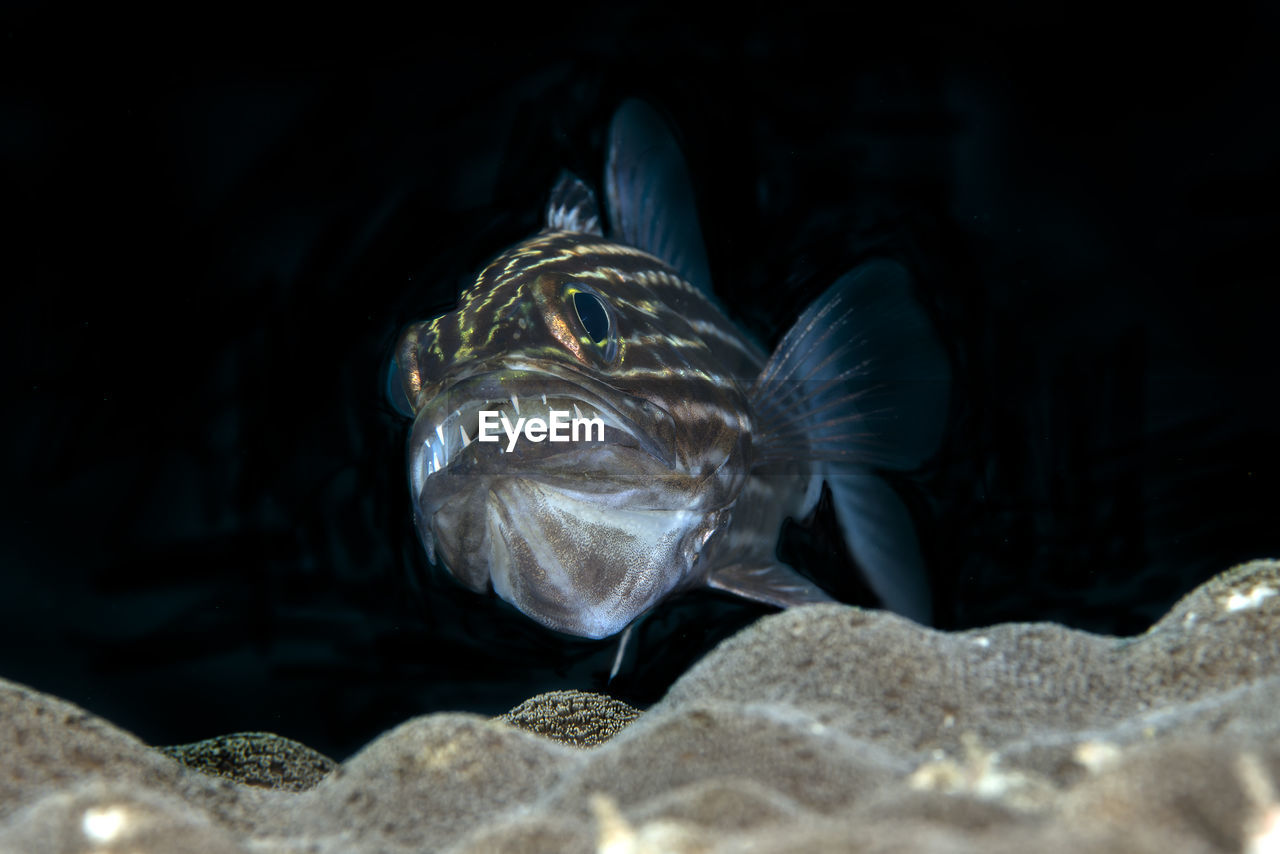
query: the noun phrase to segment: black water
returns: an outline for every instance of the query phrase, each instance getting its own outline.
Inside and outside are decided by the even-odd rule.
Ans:
[[[645,7],[577,15],[541,6],[512,19],[492,9],[469,24],[233,19],[68,21],[37,5],[7,13],[0,31],[0,202],[4,208],[5,487],[0,492],[0,675],[68,698],[158,744],[241,730],[274,730],[341,757],[410,715],[439,710],[502,711],[541,689],[602,689],[614,647],[561,638],[427,570],[410,525],[401,423],[380,395],[381,372],[399,326],[444,310],[485,258],[535,230],[546,193],[562,167],[598,180],[607,118],[622,96],[643,95],[676,121],[691,164],[719,295],[748,329],[772,344],[811,297],[864,256],[887,253],[909,264],[956,367],[948,443],[924,473],[894,480],[917,516],[935,577],[939,623],[950,628],[1045,618],[1100,632],[1137,633],[1194,585],[1238,560],[1280,553],[1280,474],[1275,247],[1280,236],[1275,12],[1245,7],[1148,18],[1080,8],[1058,15],[966,9],[941,19],[869,6],[851,23],[804,10],[694,19]],[[708,647],[768,610],[701,593],[669,604],[647,623],[616,694],[647,704]],[[859,602],[828,524],[785,545],[830,587]]]

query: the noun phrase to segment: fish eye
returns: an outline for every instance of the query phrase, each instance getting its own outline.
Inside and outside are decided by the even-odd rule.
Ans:
[[[559,293],[563,304],[555,320],[559,325],[561,332],[552,331],[562,344],[579,359],[583,359],[586,352],[606,366],[616,362],[621,352],[616,308],[590,285],[572,280],[562,284]],[[568,305],[572,305],[572,315],[568,309]],[[572,321],[576,317],[576,326]]]
[[[610,319],[609,314],[601,298],[590,292],[574,290],[571,295],[572,302],[580,324],[594,343],[598,345],[605,343],[609,339],[610,331]]]

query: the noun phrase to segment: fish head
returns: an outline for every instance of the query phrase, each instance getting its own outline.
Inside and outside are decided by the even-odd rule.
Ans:
[[[657,258],[625,245],[580,232],[551,231],[519,244],[492,261],[463,295],[457,310],[407,329],[397,349],[393,390],[414,420],[408,446],[409,480],[418,533],[433,563],[439,559],[461,583],[479,593],[491,586],[500,597],[550,629],[596,639],[616,633],[671,592],[700,582],[698,555],[726,521],[750,468],[750,425],[744,378],[727,375],[713,345],[690,317],[696,301],[690,286]],[[516,430],[538,419],[546,438]],[[557,421],[565,441],[552,440]],[[490,425],[482,442],[481,417]]]

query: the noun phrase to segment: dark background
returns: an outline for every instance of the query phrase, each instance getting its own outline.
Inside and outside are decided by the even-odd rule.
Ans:
[[[562,167],[599,181],[607,119],[623,96],[642,95],[671,119],[689,156],[718,294],[744,326],[771,346],[808,301],[862,257],[886,253],[910,265],[957,374],[946,445],[925,471],[895,480],[919,520],[943,628],[1045,618],[1103,633],[1139,633],[1192,586],[1239,560],[1280,555],[1275,252],[1280,234],[1275,11],[1218,5],[1196,15],[980,10],[933,15],[900,7],[852,7],[847,18],[801,7],[714,17],[652,7],[589,12],[540,6],[515,16],[494,7],[472,21],[270,20],[219,14],[68,21],[39,4],[6,13],[0,31],[0,197],[3,201],[4,488],[0,494],[0,675],[70,699],[155,743],[176,743],[239,730],[274,730],[340,757],[411,715],[439,710],[502,711],[542,689],[602,689],[615,646],[556,637],[495,600],[467,593],[427,568],[411,526],[402,446],[408,429],[381,397],[382,372],[399,326],[441,312],[488,257],[536,229],[549,186]],[[654,614],[614,694],[647,704],[713,644],[768,610],[703,593],[682,598]],[[861,601],[827,523],[789,538],[785,552],[846,599]]]

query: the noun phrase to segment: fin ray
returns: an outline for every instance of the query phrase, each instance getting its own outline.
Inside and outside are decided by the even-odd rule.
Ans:
[[[892,488],[871,468],[907,470],[920,466],[936,449],[945,423],[950,368],[925,313],[913,297],[910,276],[901,265],[885,259],[866,262],[843,276],[803,314],[784,338],[751,390],[751,401],[757,417],[757,467],[796,458],[815,461],[832,494],[835,511],[846,546],[886,608],[927,625],[933,615],[927,575],[909,512]]]
[[[915,468],[937,449],[945,417],[950,370],[928,319],[911,294],[911,278],[899,263],[874,259],[846,274],[802,314],[780,344],[751,391],[762,461],[798,456],[900,470]]]
[[[737,564],[714,570],[708,580],[708,586],[746,598],[783,608],[807,604],[828,603],[836,601],[811,582],[787,566],[780,564],[770,564],[759,566],[748,566]]]
[[[606,174],[606,192],[608,213],[615,238],[658,257],[709,298],[713,295],[709,270],[690,180],[680,148],[665,123],[655,110],[642,101],[631,99],[624,102],[615,113],[610,130]]]
[[[593,192],[582,180],[566,170],[562,171],[552,190],[546,212],[545,231],[565,231],[603,236],[598,205]]]
[[[891,487],[881,477],[870,472],[850,471],[826,475],[827,485],[831,489],[834,507],[846,545],[861,569],[867,582],[886,608],[928,626],[932,619],[932,603],[927,573],[919,547],[914,524],[906,507]]]

